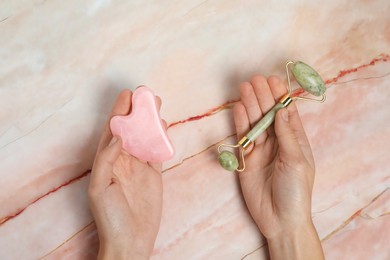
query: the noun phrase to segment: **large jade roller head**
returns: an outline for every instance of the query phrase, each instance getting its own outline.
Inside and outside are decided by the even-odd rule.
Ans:
[[[292,64],[291,71],[299,85],[306,91],[311,94],[315,96],[321,96],[325,97],[324,94],[326,90],[326,87],[324,82],[318,73],[312,68],[308,65],[300,61],[296,62],[288,62],[285,66]],[[289,86],[289,93],[290,91],[290,80],[288,80]],[[288,76],[288,70],[287,73]]]
[[[273,122],[277,111],[282,108],[286,107],[293,101],[298,99],[301,100],[319,102],[324,102],[326,98],[325,94],[326,88],[325,83],[317,72],[308,65],[300,61],[294,62],[289,60],[286,64],[286,70],[288,86],[288,91],[272,109],[235,145],[227,144],[222,144],[218,146],[218,161],[223,168],[229,171],[234,171],[243,172],[245,169],[245,160],[244,153],[246,148],[255,141],[257,137],[265,131]],[[298,84],[307,92],[317,98],[297,96],[291,97],[292,91],[289,73],[289,67],[291,64],[291,71]],[[241,160],[239,161],[234,153],[230,151],[221,149],[226,148],[238,148],[239,150]]]

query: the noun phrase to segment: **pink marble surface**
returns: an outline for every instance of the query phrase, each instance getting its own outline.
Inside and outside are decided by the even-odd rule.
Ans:
[[[163,99],[162,116],[172,125],[168,130],[177,152],[173,159],[164,164],[164,202],[163,217],[152,259],[267,259],[267,246],[247,212],[238,188],[236,176],[225,172],[217,164],[215,157],[215,144],[234,135],[230,102],[238,99],[237,84],[257,73],[284,76],[283,65],[287,59],[302,60],[316,68],[328,83],[327,100],[325,104],[299,103],[299,109],[315,155],[317,172],[313,198],[313,217],[328,259],[390,259],[390,175],[389,171],[390,137],[390,55],[390,2],[385,0],[371,1],[328,1],[324,2],[231,0],[211,1],[115,1],[3,0],[0,4],[0,167],[0,259],[93,259],[97,252],[97,233],[87,204],[86,191],[95,150],[102,126],[115,97],[121,89],[146,84]]]

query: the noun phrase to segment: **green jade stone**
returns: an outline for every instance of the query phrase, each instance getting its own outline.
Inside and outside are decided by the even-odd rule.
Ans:
[[[308,65],[300,61],[296,61],[292,66],[292,67],[291,71],[295,78],[299,84],[303,89],[311,94],[316,96],[320,96],[324,94],[326,89],[324,81],[322,79],[318,73],[312,68]]]
[[[261,135],[274,121],[277,111],[284,107],[284,105],[283,104],[278,102],[266,115],[262,117],[262,118],[251,130],[246,136],[252,141],[255,141],[257,137]]]
[[[219,154],[218,159],[221,166],[225,169],[229,171],[234,171],[238,168],[239,164],[238,160],[234,154],[232,152],[228,151],[224,150],[226,151],[223,151]]]

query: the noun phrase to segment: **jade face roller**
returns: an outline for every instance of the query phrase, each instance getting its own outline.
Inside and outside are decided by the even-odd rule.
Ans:
[[[243,172],[245,169],[245,164],[244,153],[246,148],[273,123],[277,111],[282,108],[287,107],[293,100],[301,100],[319,102],[324,102],[326,98],[325,93],[326,88],[324,82],[318,73],[308,65],[300,61],[294,62],[289,60],[286,64],[286,70],[288,86],[288,93],[282,97],[276,105],[235,145],[224,144],[218,145],[218,152],[219,154],[218,159],[221,166],[228,171],[234,171]],[[297,96],[291,97],[292,91],[289,74],[289,65],[291,65],[291,71],[297,82],[305,91],[319,98],[310,98]],[[239,148],[239,151],[241,159],[241,166],[235,154],[227,150],[222,150],[223,147],[234,148]]]

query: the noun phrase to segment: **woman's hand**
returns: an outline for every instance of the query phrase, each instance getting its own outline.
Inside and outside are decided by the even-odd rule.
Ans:
[[[282,109],[277,112],[274,125],[270,126],[267,131],[258,137],[246,156],[246,170],[239,175],[243,195],[250,213],[261,231],[268,241],[271,257],[282,257],[283,249],[301,249],[312,250],[313,255],[308,255],[303,252],[289,252],[285,259],[294,259],[294,255],[304,257],[323,257],[319,240],[311,220],[311,200],[315,169],[312,152],[301,122],[296,106],[293,102],[287,109]],[[251,81],[240,85],[241,101],[234,106],[234,117],[238,139],[242,138],[275,104],[287,91],[282,81],[276,77],[270,77],[268,80],[260,76],[256,76]],[[313,246],[318,249],[319,244],[319,250],[314,250]]]
[[[90,183],[88,192],[90,205],[97,226],[100,242],[99,259],[148,259],[152,251],[159,228],[162,209],[162,187],[161,164],[152,164],[141,161],[123,151],[121,138],[112,136],[109,125],[111,117],[117,115],[127,115],[131,109],[131,91],[127,90],[121,92],[115,104],[111,115],[106,125],[100,141],[94,164],[92,170]],[[161,101],[157,97],[157,101],[161,106]]]

